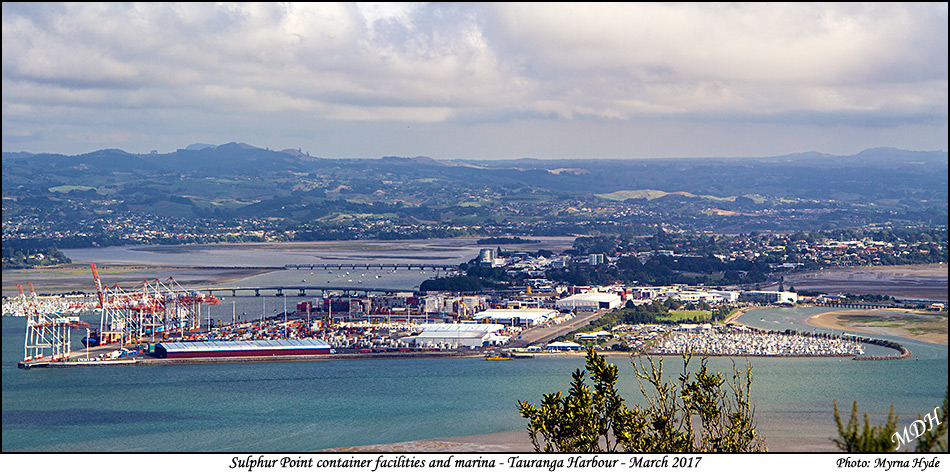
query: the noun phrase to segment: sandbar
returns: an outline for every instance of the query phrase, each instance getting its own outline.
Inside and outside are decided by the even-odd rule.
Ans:
[[[874,266],[831,268],[818,271],[807,271],[791,273],[784,276],[784,284],[785,288],[794,287],[799,291],[809,290],[832,293],[878,294],[901,298],[913,298],[946,300],[948,295],[947,284],[948,264],[937,264],[890,266]],[[764,290],[774,290],[778,286],[770,286]]]
[[[823,313],[810,317],[806,323],[818,327],[846,331],[857,331],[885,336],[898,336],[925,342],[946,345],[948,344],[948,322],[946,314],[922,313],[912,312],[905,309],[895,308],[875,310],[839,310]],[[918,320],[923,316],[934,320],[925,324],[903,320],[894,314],[906,315],[905,319],[914,318]],[[845,319],[849,316],[859,317],[867,317],[865,321],[854,319]]]
[[[173,277],[178,283],[187,288],[203,287],[219,285],[278,270],[274,268],[250,267],[205,267],[183,266],[158,266],[134,264],[108,264],[97,266],[103,285],[108,286],[118,285],[123,288],[134,288],[140,286],[144,280],[163,280]],[[26,290],[28,282],[33,283],[38,294],[77,292],[95,293],[96,288],[89,263],[75,262],[74,263],[31,269],[4,269],[2,275],[2,291],[4,296],[11,297],[17,295],[16,283],[20,283]]]

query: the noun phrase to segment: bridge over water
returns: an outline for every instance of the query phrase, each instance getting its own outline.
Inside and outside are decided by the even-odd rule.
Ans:
[[[407,263],[349,263],[327,264],[285,264],[284,269],[307,270],[313,270],[317,269],[326,270],[359,270],[361,269],[370,270],[374,269],[385,270],[389,269],[396,270],[402,269],[407,270],[439,270],[443,271],[458,270],[459,265],[421,263],[417,264]]]
[[[875,303],[852,303],[830,302],[817,303],[816,306],[858,309],[886,309],[895,307],[895,303],[885,303],[881,304]]]

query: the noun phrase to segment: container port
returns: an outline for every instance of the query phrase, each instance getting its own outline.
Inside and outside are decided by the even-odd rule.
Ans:
[[[159,364],[342,358],[446,356],[484,356],[487,352],[498,351],[494,360],[507,360],[545,352],[582,351],[591,344],[600,351],[616,350],[642,354],[667,355],[688,353],[710,356],[849,356],[857,359],[906,358],[911,354],[887,342],[849,336],[814,335],[756,330],[748,327],[728,325],[620,325],[609,330],[575,334],[575,342],[554,340],[559,336],[582,327],[610,310],[599,302],[588,311],[569,309],[542,308],[539,301],[534,307],[499,308],[485,296],[420,295],[409,291],[392,294],[336,295],[300,302],[288,309],[285,297],[284,312],[266,318],[262,299],[260,318],[243,313],[239,319],[232,305],[231,319],[212,318],[209,307],[220,304],[216,296],[182,288],[174,280],[147,282],[131,291],[102,285],[95,265],[91,266],[97,292],[84,299],[38,298],[31,284],[29,297],[22,290],[13,306],[27,321],[22,368],[133,364]],[[73,349],[70,330],[84,323],[76,316],[63,313],[98,312],[99,327],[88,328],[82,351]],[[865,355],[862,344],[885,346],[895,351],[895,355]]]

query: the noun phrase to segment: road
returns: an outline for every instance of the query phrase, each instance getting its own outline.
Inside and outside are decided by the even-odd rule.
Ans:
[[[513,348],[522,348],[548,342],[556,337],[582,327],[586,325],[590,322],[599,318],[610,310],[603,309],[593,313],[580,313],[576,316],[560,324],[545,327],[531,328],[521,333],[520,337],[513,338],[509,343],[508,347]]]

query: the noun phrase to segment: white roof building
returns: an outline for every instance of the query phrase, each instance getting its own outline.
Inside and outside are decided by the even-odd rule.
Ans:
[[[584,349],[584,346],[576,343],[570,342],[555,342],[545,345],[545,348],[553,350],[562,351],[570,350],[571,351],[578,351]]]
[[[575,334],[574,339],[581,341],[596,341],[601,340],[606,341],[613,337],[612,333],[608,331],[600,331],[596,332],[584,333],[579,333]]]
[[[510,337],[501,334],[504,330],[504,326],[499,324],[432,324],[428,325],[420,325],[422,332],[418,335],[400,338],[401,342],[423,346],[437,347],[442,346],[479,347],[506,343]]]
[[[557,308],[564,310],[593,311],[601,309],[613,309],[621,306],[622,300],[620,296],[616,294],[591,292],[593,293],[583,293],[577,294],[558,300],[556,304]]]
[[[552,309],[534,308],[523,308],[521,309],[490,309],[475,314],[473,318],[477,321],[488,318],[497,323],[519,326],[531,326],[544,323],[544,322],[557,316],[558,312]]]
[[[794,304],[798,301],[798,297],[797,293],[791,292],[763,291],[747,291],[741,293],[740,297],[742,300],[766,303],[790,303]]]

